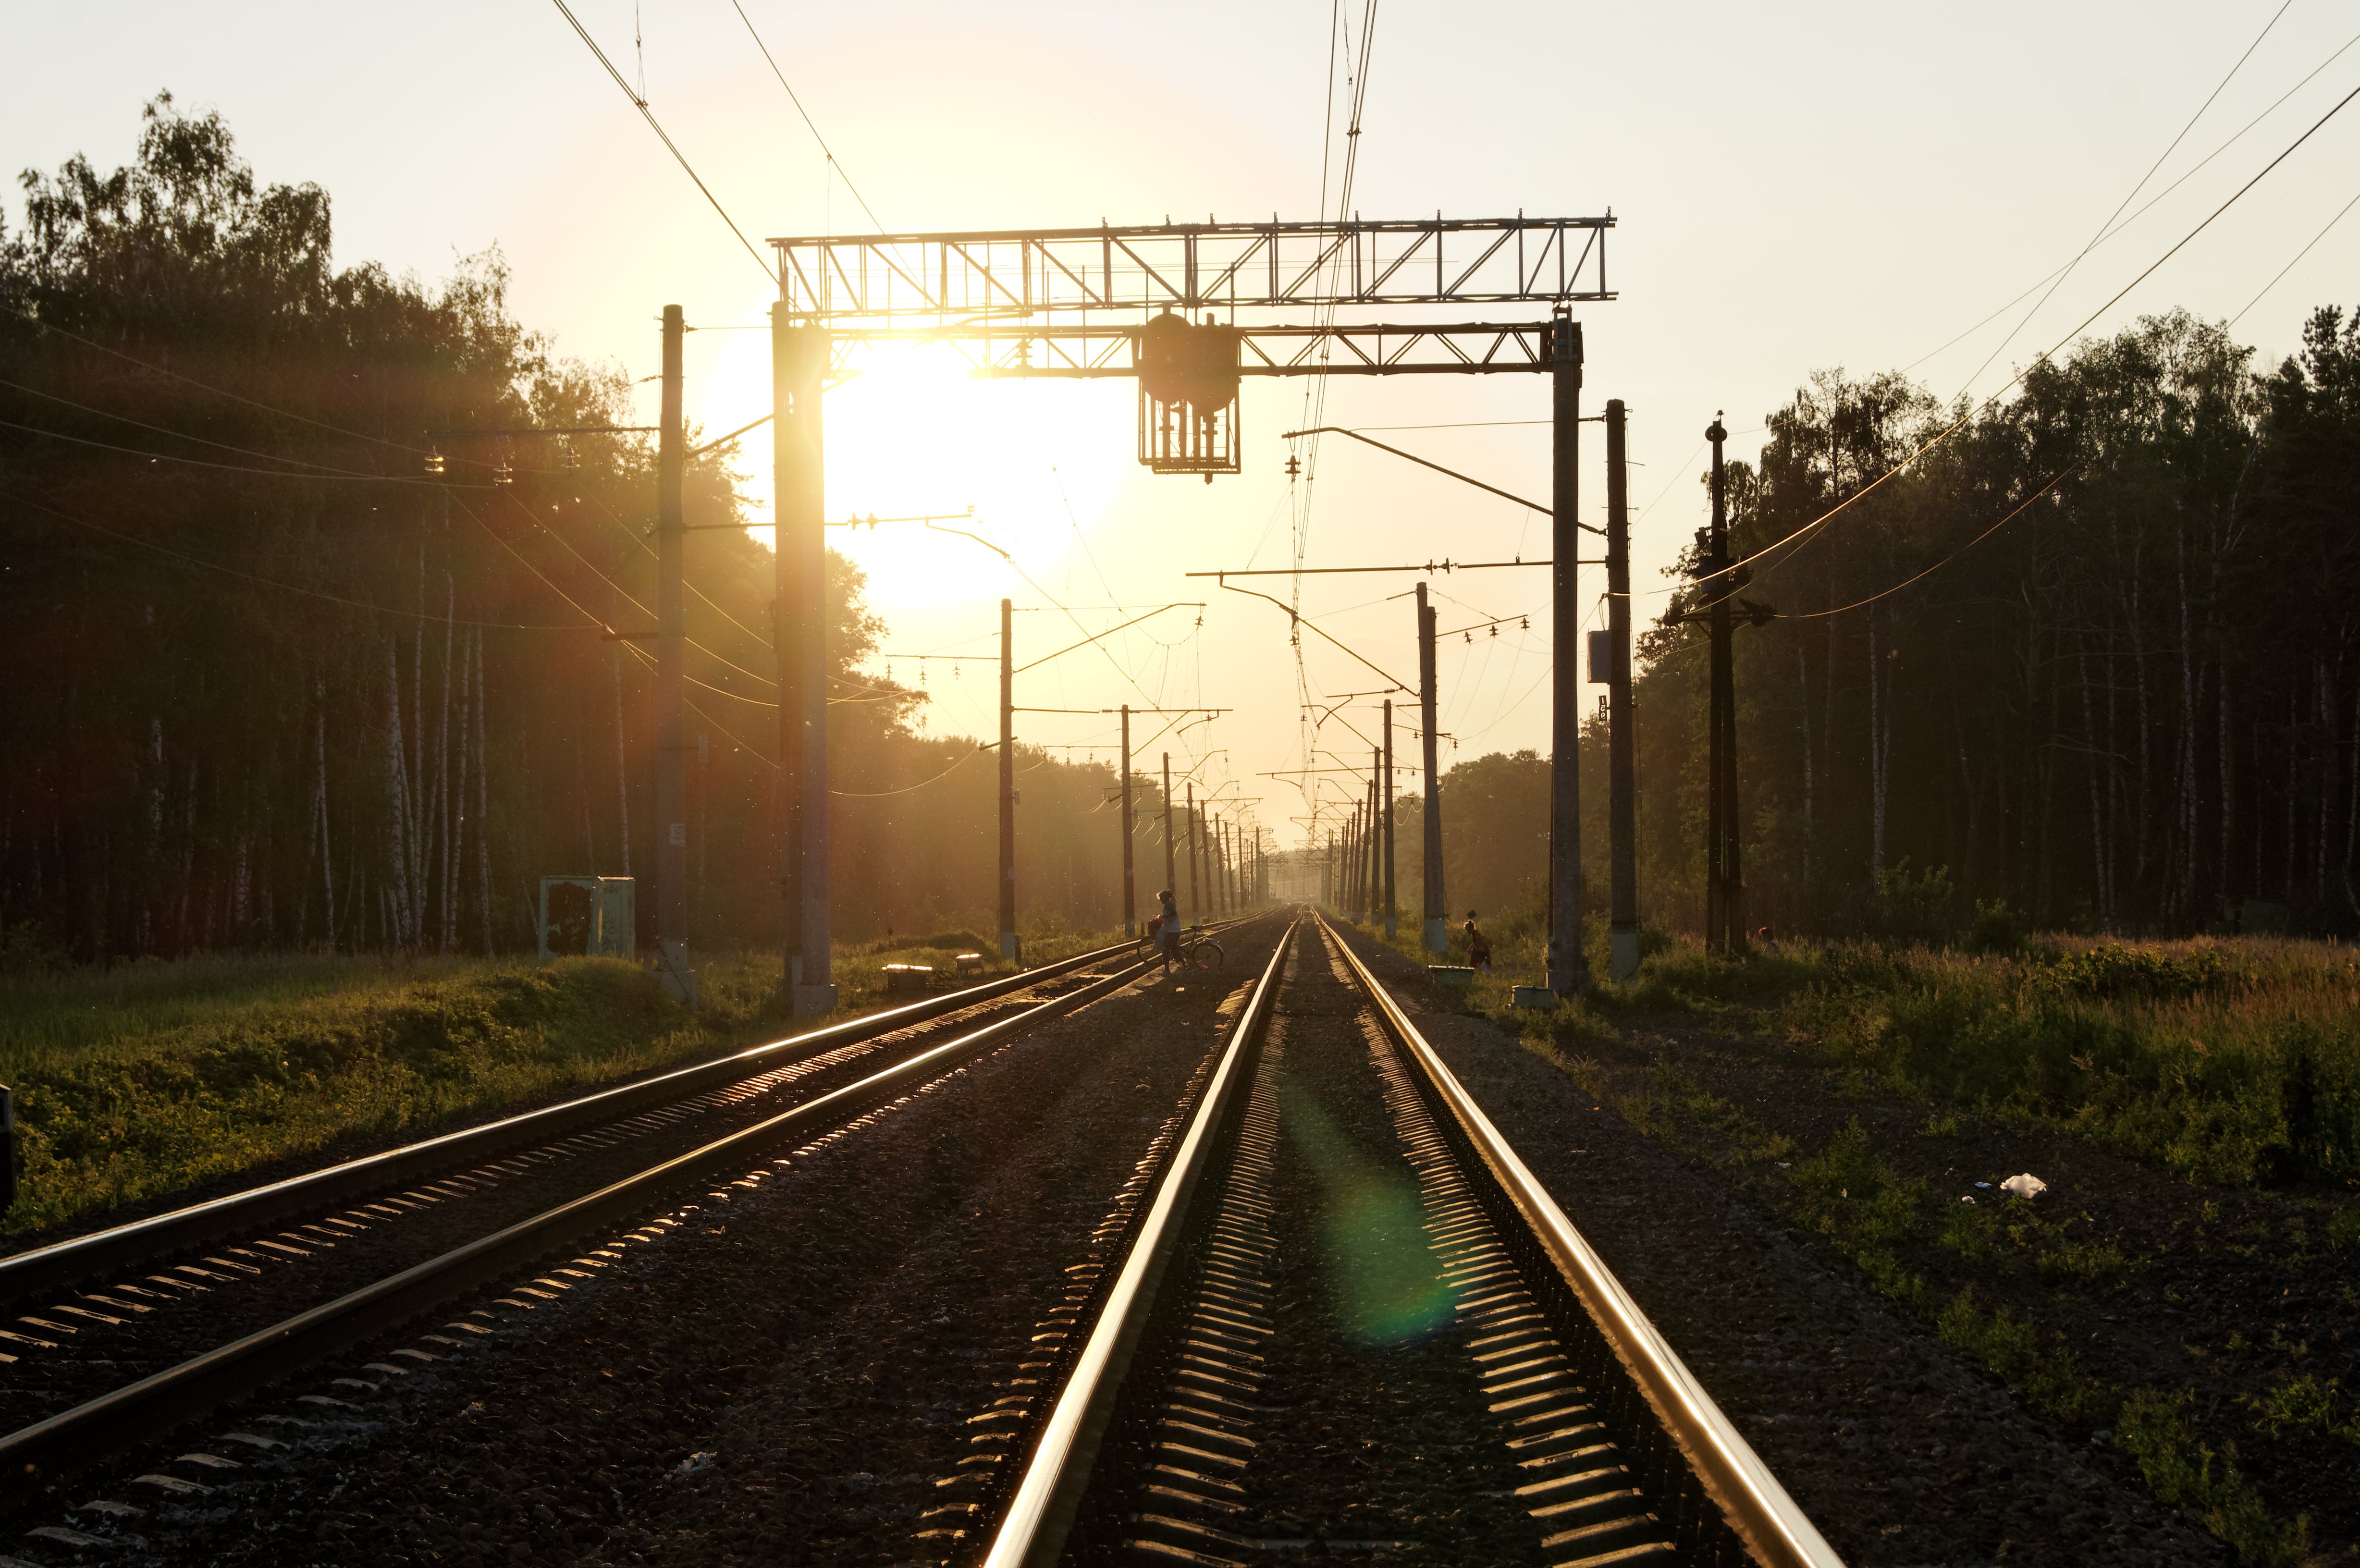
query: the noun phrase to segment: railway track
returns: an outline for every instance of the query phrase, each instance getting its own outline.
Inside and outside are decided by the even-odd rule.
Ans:
[[[1390,995],[1340,939],[1315,917],[1300,920],[1246,997],[1208,1083],[1106,1247],[1077,1266],[1033,1374],[978,1420],[1007,1457],[1006,1480],[931,1516],[918,1541],[934,1558],[998,1567],[1127,1562],[1235,1565],[1287,1560],[1309,1550],[1356,1560],[1412,1552],[1419,1563],[1541,1563],[1577,1568],[1646,1563],[1836,1565],[1831,1549],[1497,1132]]]
[[[533,1112],[0,1260],[0,1355],[8,1357],[0,1393],[0,1473],[10,1477],[8,1514],[35,1509],[74,1466],[137,1443],[495,1281],[508,1281],[505,1307],[530,1312],[612,1265],[630,1236],[573,1258],[567,1252],[713,1183],[756,1184],[765,1154],[843,1130],[1014,1036],[1127,985],[1147,969],[1124,944]],[[411,1373],[486,1330],[475,1312],[337,1383],[354,1386]],[[204,1485],[157,1475],[141,1479],[164,1495],[196,1496]],[[301,1397],[325,1412],[356,1408],[340,1388]],[[76,1546],[71,1526],[47,1525],[34,1536]],[[267,1432],[236,1434],[235,1441],[262,1451],[280,1441]]]

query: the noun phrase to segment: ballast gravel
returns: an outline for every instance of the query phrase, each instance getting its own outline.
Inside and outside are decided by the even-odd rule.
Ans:
[[[74,1488],[137,1506],[137,1516],[74,1515],[110,1542],[107,1563],[262,1564],[879,1563],[945,1560],[960,1549],[975,1487],[944,1484],[976,1450],[972,1420],[1005,1397],[1090,1237],[1215,1043],[1221,1001],[1266,960],[1279,924],[1230,936],[1227,971],[1145,981],[1021,1037],[848,1130],[809,1146],[753,1187],[720,1185],[599,1268],[532,1297],[512,1283],[436,1315],[488,1334],[419,1326],[419,1333],[363,1347]],[[194,1497],[137,1483],[140,1466],[198,1474],[169,1457],[194,1448],[235,1453],[238,1469],[204,1473],[214,1490]],[[283,1448],[257,1449],[225,1441],[236,1431],[283,1438]],[[71,1561],[30,1541],[18,1549],[29,1562]],[[412,1361],[395,1346],[421,1346],[437,1360]]]
[[[1420,1029],[1845,1561],[1856,1568],[1923,1564],[2226,1565],[2234,1554],[2158,1503],[2120,1453],[2081,1443],[1868,1290],[1850,1263],[1796,1239],[1757,1193],[1649,1138],[1489,1020],[1447,1009],[1413,961],[1352,934],[1353,948],[1395,991]]]

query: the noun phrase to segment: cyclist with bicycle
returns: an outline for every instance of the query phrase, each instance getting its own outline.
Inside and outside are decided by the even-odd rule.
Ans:
[[[1163,975],[1167,975],[1181,960],[1181,937],[1179,914],[1174,891],[1167,888],[1158,892],[1159,910],[1157,931],[1159,951],[1163,963]]]

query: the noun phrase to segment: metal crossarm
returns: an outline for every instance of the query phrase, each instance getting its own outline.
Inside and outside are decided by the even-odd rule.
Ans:
[[[1239,328],[1239,375],[1247,377],[1443,374],[1544,373],[1552,367],[1544,347],[1547,322],[1515,323],[1279,325]],[[1138,326],[1045,324],[1038,326],[843,328],[831,333],[833,375],[863,368],[883,345],[934,342],[947,343],[979,375],[995,377],[1122,378],[1136,376]]]
[[[782,299],[790,312],[836,327],[929,317],[968,326],[1052,312],[1268,310],[1306,307],[1563,302],[1608,299],[1604,236],[1617,221],[1604,217],[1370,220],[1173,224],[879,235],[773,237]]]

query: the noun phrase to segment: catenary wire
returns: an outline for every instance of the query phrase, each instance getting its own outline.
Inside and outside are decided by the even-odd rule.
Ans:
[[[777,275],[661,125],[645,101],[626,80],[563,0],[552,1],[648,124],[771,283],[777,284]]]
[[[809,113],[786,80],[766,44],[738,0],[732,0],[733,6],[785,93],[821,148],[829,167],[836,178],[841,179],[880,234],[885,232],[885,226],[837,160]]]

